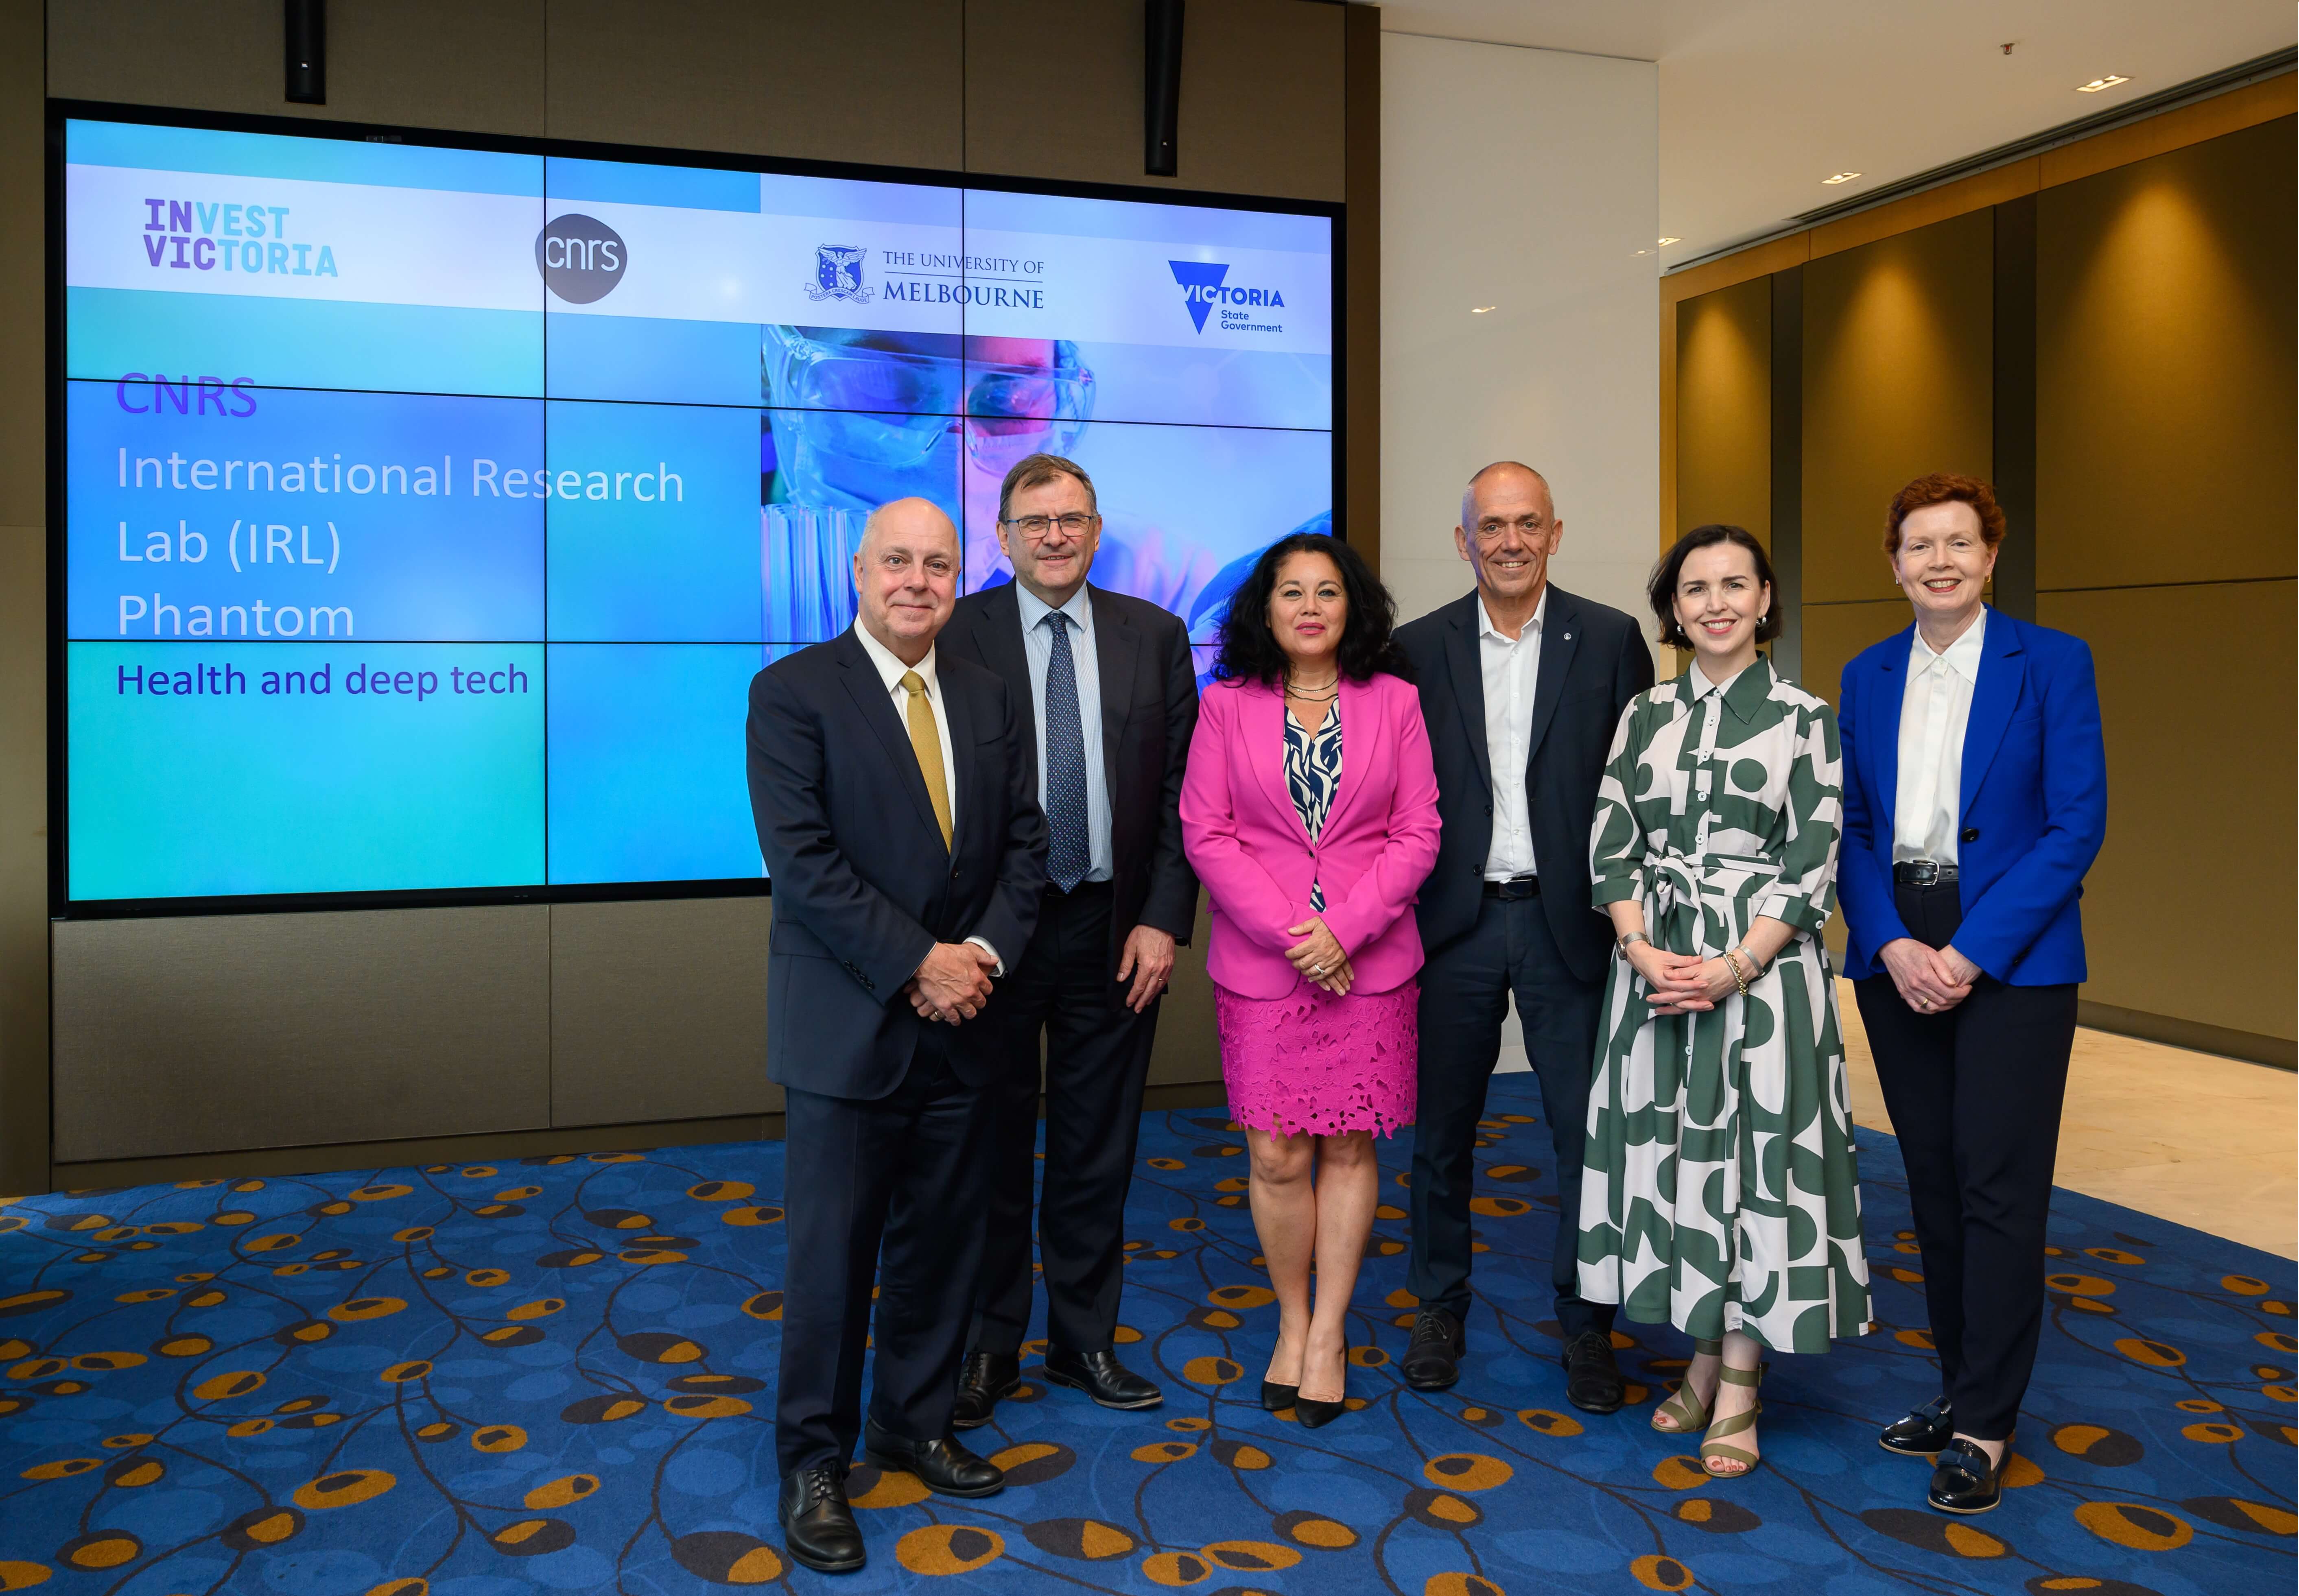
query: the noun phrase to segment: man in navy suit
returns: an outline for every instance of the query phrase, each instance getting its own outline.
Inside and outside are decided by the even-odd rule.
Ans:
[[[997,1061],[976,1024],[996,978],[1031,940],[1045,878],[1046,834],[1022,743],[1026,728],[996,674],[934,649],[954,606],[960,545],[948,517],[926,500],[909,498],[873,513],[853,561],[859,614],[851,632],[775,663],[752,680],[747,738],[749,790],[774,896],[769,969],[768,1073],[785,1088],[787,1257],[776,1419],[781,1522],[793,1559],[824,1573],[860,1568],[866,1555],[843,1487],[859,1429],[871,1463],[914,1473],[938,1493],[974,1498],[1000,1490],[1003,1473],[954,1440],[951,1411],[982,1244],[985,1163],[980,1154],[982,1091]],[[876,1280],[873,1405],[861,1425],[859,1394]]]
[[[1415,906],[1427,961],[1421,974],[1419,1096],[1412,1170],[1410,1287],[1421,1304],[1399,1372],[1415,1390],[1444,1389],[1457,1380],[1470,1296],[1473,1148],[1512,993],[1548,1117],[1560,1195],[1551,1277],[1573,1404],[1609,1414],[1625,1400],[1609,1336],[1614,1309],[1578,1295],[1577,1239],[1582,1151],[1605,978],[1614,950],[1609,922],[1591,909],[1590,832],[1601,774],[1623,708],[1655,682],[1652,657],[1630,616],[1550,585],[1546,569],[1564,534],[1545,478],[1524,465],[1502,461],[1478,471],[1465,491],[1456,544],[1475,575],[1477,590],[1399,629],[1396,636],[1415,666],[1438,777],[1442,831],[1440,855]]]

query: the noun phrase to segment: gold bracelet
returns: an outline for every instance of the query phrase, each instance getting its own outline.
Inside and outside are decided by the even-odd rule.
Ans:
[[[1743,971],[1739,959],[1735,951],[1728,949],[1722,955],[1732,975],[1740,995],[1745,997],[1750,993],[1750,980],[1748,975]]]

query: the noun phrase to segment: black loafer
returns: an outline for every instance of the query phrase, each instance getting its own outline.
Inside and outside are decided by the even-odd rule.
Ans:
[[[1567,1399],[1575,1407],[1598,1415],[1617,1412],[1625,1402],[1625,1388],[1618,1369],[1609,1332],[1593,1328],[1573,1338],[1566,1345],[1562,1360],[1567,1370]]]
[[[1944,1395],[1931,1401],[1883,1428],[1879,1436],[1879,1444],[1888,1451],[1905,1456],[1930,1458],[1940,1452],[1953,1437],[1951,1403]]]
[[[851,1572],[862,1568],[866,1560],[863,1541],[844,1492],[844,1468],[833,1462],[795,1470],[783,1481],[778,1504],[778,1518],[784,1533],[785,1549],[795,1561],[816,1571],[832,1574]]]
[[[952,1436],[920,1442],[896,1435],[873,1422],[866,1421],[864,1440],[865,1456],[869,1462],[883,1468],[913,1474],[937,1494],[965,1498],[979,1498],[999,1493],[1004,1487],[1003,1469],[972,1452]]]
[[[988,1424],[999,1402],[1020,1388],[1018,1356],[976,1351],[969,1354],[963,1366],[952,1416],[953,1427],[961,1431]]]
[[[1400,1360],[1399,1370],[1407,1385],[1415,1390],[1432,1391],[1451,1387],[1459,1378],[1459,1362],[1465,1353],[1465,1329],[1459,1319],[1443,1308],[1423,1306],[1416,1314],[1408,1346]]]
[[[1984,1450],[1971,1440],[1952,1439],[1941,1450],[1927,1493],[1928,1505],[1943,1512],[1968,1516],[1992,1510],[2001,1501],[2003,1466],[2012,1456],[2012,1443],[2007,1438],[2002,1461],[1991,1467]]]
[[[1044,1377],[1050,1383],[1085,1392],[1101,1407],[1121,1410],[1135,1410],[1160,1406],[1163,1393],[1156,1385],[1127,1369],[1110,1350],[1081,1353],[1049,1348],[1043,1365]]]

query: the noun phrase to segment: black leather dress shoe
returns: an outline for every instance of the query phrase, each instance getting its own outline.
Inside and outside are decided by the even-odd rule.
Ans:
[[[1162,1392],[1156,1385],[1127,1369],[1110,1350],[1082,1353],[1050,1349],[1044,1357],[1044,1377],[1050,1383],[1086,1392],[1101,1407],[1122,1410],[1133,1410],[1157,1407],[1163,1402]]]
[[[1919,1408],[1883,1428],[1879,1436],[1880,1446],[1888,1451],[1905,1456],[1930,1458],[1942,1451],[1953,1436],[1951,1404],[1944,1395]]]
[[[974,1499],[995,1494],[1004,1488],[1003,1469],[975,1454],[952,1436],[917,1442],[894,1435],[873,1422],[866,1421],[864,1439],[865,1458],[878,1468],[913,1474],[937,1494]]]
[[[980,1426],[989,1422],[999,1402],[1015,1392],[1020,1385],[1018,1356],[995,1353],[977,1350],[967,1356],[962,1369],[952,1417],[953,1428],[963,1430]]]
[[[1398,1366],[1407,1385],[1416,1390],[1432,1391],[1451,1387],[1458,1379],[1460,1360],[1465,1351],[1465,1331],[1460,1319],[1445,1309],[1425,1306],[1417,1312],[1408,1345]]]
[[[1927,1503],[1939,1511],[1967,1516],[1992,1510],[2001,1501],[2003,1462],[1990,1466],[1985,1451],[1973,1441],[1952,1438],[1940,1451],[1927,1493]],[[2007,1438],[2002,1458],[2007,1462],[2012,1454],[2012,1443]]]
[[[846,1497],[842,1465],[826,1463],[793,1471],[782,1483],[777,1516],[784,1533],[785,1548],[795,1561],[816,1571],[834,1574],[859,1570],[866,1562],[863,1541]]]
[[[1566,1345],[1562,1360],[1567,1370],[1567,1399],[1573,1406],[1594,1414],[1615,1413],[1625,1402],[1625,1388],[1618,1369],[1609,1332],[1593,1328],[1573,1338]]]

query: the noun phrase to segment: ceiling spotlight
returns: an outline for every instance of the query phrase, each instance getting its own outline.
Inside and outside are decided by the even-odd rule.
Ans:
[[[1490,312],[1498,307],[1491,305],[1472,307],[1471,314],[1483,314]]]
[[[1838,186],[1857,178],[1863,173],[1848,170],[1836,173],[1821,180],[1824,186]]]
[[[1652,251],[1648,249],[1640,249],[1632,252],[1632,258],[1646,256],[1651,254]]]
[[[1681,238],[1674,236],[1664,236],[1657,240],[1658,245],[1664,246],[1674,244],[1681,242]]]
[[[2076,87],[2076,92],[2090,94],[2099,92],[2125,83],[2130,80],[2126,75],[2108,74]]]

